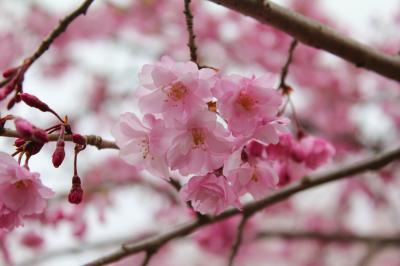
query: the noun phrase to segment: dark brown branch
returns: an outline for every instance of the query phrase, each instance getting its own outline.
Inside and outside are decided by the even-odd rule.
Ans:
[[[232,246],[230,255],[228,261],[228,266],[233,266],[234,264],[234,260],[239,250],[240,246],[242,242],[242,238],[244,231],[244,227],[248,218],[248,216],[244,214],[241,219],[236,233],[236,237]]]
[[[55,41],[56,38],[60,36],[75,19],[81,15],[85,15],[87,13],[88,9],[95,0],[86,0],[75,10],[71,13],[59,21],[59,23],[51,32],[42,42],[33,54],[33,55],[26,59],[24,63],[25,63],[29,66],[32,64],[42,55],[49,49],[51,44]]]
[[[368,244],[375,243],[381,245],[400,246],[400,236],[392,237],[376,235],[363,236],[343,233],[326,233],[316,232],[302,231],[292,232],[284,231],[275,230],[271,231],[267,231],[261,232],[257,234],[257,239],[274,238],[280,238],[288,240],[311,240],[325,242],[350,243],[361,243]]]
[[[188,42],[187,46],[189,47],[191,61],[192,61],[198,65],[199,65],[198,60],[197,51],[197,47],[195,41],[196,36],[195,36],[193,28],[193,16],[191,12],[190,7],[191,0],[184,0],[184,10],[183,12],[185,16],[187,29],[188,33]]]
[[[99,149],[119,149],[117,145],[113,141],[103,140],[100,136],[92,135],[87,135],[83,137],[85,137],[87,142],[87,145],[95,146]],[[8,129],[4,129],[4,130],[0,132],[0,136],[16,138],[20,137],[17,131]],[[57,141],[59,137],[58,134],[51,134],[47,137],[49,137],[49,141]],[[72,141],[72,136],[70,135],[66,135],[64,140],[67,141]]]
[[[281,71],[280,79],[280,83],[278,87],[278,89],[282,89],[284,92],[288,90],[289,88],[289,87],[286,83],[286,78],[288,73],[289,67],[292,61],[294,50],[296,47],[298,43],[299,42],[295,39],[293,39],[291,43],[288,51],[288,55],[287,60]]]
[[[267,207],[284,200],[297,193],[327,183],[339,180],[371,170],[376,170],[381,168],[393,161],[400,159],[400,148],[388,151],[365,160],[350,164],[339,169],[331,171],[327,173],[305,178],[267,196],[260,200],[243,205],[242,211],[235,209],[228,210],[217,216],[210,217],[205,215],[204,219],[199,219],[180,226],[166,233],[160,234],[131,245],[126,245],[122,248],[108,255],[102,257],[84,265],[89,266],[97,266],[106,264],[117,261],[123,258],[155,247],[158,248],[163,245],[176,238],[188,235],[203,226],[223,220],[243,212],[249,215],[253,214]]]
[[[267,0],[208,0],[226,7],[248,16],[252,17],[265,24],[268,24],[281,30],[304,44],[327,51],[360,67],[373,71],[394,80],[400,81],[400,56],[386,54],[359,42],[350,38],[346,37],[327,26],[320,23]]]

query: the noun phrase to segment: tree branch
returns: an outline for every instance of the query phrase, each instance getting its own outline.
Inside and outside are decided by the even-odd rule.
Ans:
[[[291,232],[285,231],[274,230],[272,231],[264,231],[257,234],[257,239],[274,238],[280,238],[288,240],[312,240],[324,242],[354,243],[360,243],[369,244],[374,243],[382,245],[400,246],[400,237],[391,237],[376,235],[364,236],[342,233],[328,233],[304,231]]]
[[[190,9],[190,4],[191,0],[184,0],[184,10],[183,12],[185,16],[187,29],[188,33],[188,42],[187,46],[189,47],[191,61],[192,61],[198,65],[199,65],[198,61],[197,52],[197,47],[195,41],[196,36],[195,36],[193,28],[193,16]]]
[[[269,206],[282,201],[299,192],[327,183],[342,179],[357,174],[372,170],[376,170],[381,168],[393,161],[400,159],[400,146],[399,148],[385,152],[368,159],[356,163],[352,163],[339,169],[323,174],[316,175],[312,177],[307,177],[267,196],[261,200],[252,202],[244,205],[242,211],[235,209],[231,209],[224,212],[217,216],[204,216],[204,218],[196,220],[180,226],[170,231],[144,240],[140,242],[129,245],[124,245],[124,247],[110,254],[93,261],[84,265],[89,266],[98,266],[117,261],[127,256],[153,248],[158,248],[173,239],[188,235],[203,226],[223,220],[243,212],[250,215]]]
[[[320,23],[267,0],[208,0],[226,7],[248,16],[255,18],[262,23],[271,25],[283,31],[304,44],[327,51],[343,59],[353,63],[358,67],[362,67],[380,74],[394,80],[400,81],[400,56],[386,54],[350,38],[344,36],[331,28]]]
[[[288,51],[288,55],[287,60],[281,71],[280,79],[280,83],[278,87],[278,89],[282,89],[284,92],[289,93],[289,87],[286,83],[286,78],[288,73],[289,67],[292,61],[294,51],[298,43],[299,42],[295,39],[293,39],[291,43]]]
[[[103,140],[100,136],[92,135],[87,135],[83,137],[85,137],[87,142],[87,145],[95,146],[99,149],[119,149],[117,145],[113,141]],[[0,132],[0,136],[15,138],[19,138],[20,137],[17,131],[9,129],[5,129],[1,131]],[[56,134],[50,134],[49,136],[48,134],[49,141],[57,141],[60,135]],[[64,139],[66,141],[72,141],[72,136],[70,135],[66,135]]]
[[[87,11],[90,6],[95,0],[86,0],[75,10],[71,13],[59,21],[59,23],[42,42],[33,54],[33,55],[25,60],[25,63],[29,66],[34,63],[37,59],[49,49],[50,45],[54,42],[56,38],[60,36],[75,19],[81,15],[86,15]]]
[[[244,230],[244,227],[248,218],[249,217],[245,214],[244,213],[241,220],[240,220],[236,234],[236,237],[232,246],[230,255],[228,261],[228,266],[233,266],[234,264],[234,260],[239,250],[240,246],[242,242],[242,238]]]

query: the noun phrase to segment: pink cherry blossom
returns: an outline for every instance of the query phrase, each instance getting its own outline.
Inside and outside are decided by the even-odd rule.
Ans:
[[[25,216],[42,213],[46,205],[46,199],[50,198],[53,194],[52,190],[42,184],[38,173],[30,172],[27,168],[19,166],[17,162],[8,154],[0,152],[0,219],[0,224],[3,229],[11,229],[22,224],[20,219]]]
[[[121,115],[120,119],[112,130],[112,133],[120,150],[120,157],[128,163],[134,165],[140,169],[146,169],[154,174],[168,179],[169,173],[165,161],[165,153],[169,143],[168,139],[163,136],[166,130],[162,121],[156,118],[152,115],[145,115],[143,124],[137,116],[131,113],[126,113]]]
[[[180,193],[182,200],[191,202],[193,209],[203,214],[212,214],[216,215],[222,212],[229,206],[234,206],[240,209],[240,204],[236,195],[225,177],[221,176],[218,177],[214,174],[208,174],[204,176],[195,176],[190,179],[188,183],[183,186]]]
[[[229,134],[217,120],[216,114],[208,111],[204,111],[197,114],[189,119],[187,123],[177,125],[176,129],[178,132],[173,139],[167,154],[167,161],[172,170],[178,170],[183,175],[193,174],[198,175],[202,175],[222,167],[224,161],[229,155],[231,151],[231,143],[228,139]]]
[[[250,156],[244,147],[236,151],[228,158],[224,165],[223,173],[233,184],[234,190],[240,195],[246,194],[248,191],[255,199],[259,199],[263,197],[272,189],[276,188],[278,181],[278,177],[276,174],[270,161]]]
[[[199,70],[196,64],[192,62],[176,62],[168,57],[164,56],[161,60],[154,65],[145,65],[142,70],[139,76],[141,86],[138,94],[142,94],[139,101],[140,110],[144,113],[162,114],[164,119],[168,122],[173,122],[176,120],[187,120],[193,114],[199,111],[207,108],[207,102],[212,99],[211,91],[214,81],[215,71],[210,69],[204,68]]]
[[[276,115],[283,99],[277,90],[272,89],[274,81],[272,77],[266,75],[259,78],[252,77],[251,79],[237,75],[224,77],[217,82],[214,91],[214,95],[218,98],[217,106],[223,118],[227,120],[229,129],[231,130],[234,136],[245,135],[252,135],[258,126],[261,120],[266,119],[272,121]]]
[[[280,135],[278,144],[271,144],[266,147],[268,159],[276,161],[274,166],[279,175],[279,185],[281,186],[285,185],[306,175],[309,170],[314,170],[332,158],[335,153],[333,146],[325,140],[311,136],[305,136],[298,140],[294,139],[291,134],[286,133]]]

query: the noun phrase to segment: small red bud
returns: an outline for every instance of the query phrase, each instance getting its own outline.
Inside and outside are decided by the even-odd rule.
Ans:
[[[40,100],[35,96],[27,93],[22,93],[18,96],[20,96],[21,100],[30,106],[38,109],[44,112],[50,111],[50,109],[48,105]]]
[[[81,187],[81,182],[79,177],[75,175],[72,180],[72,187],[68,196],[68,201],[73,204],[78,204],[82,202],[83,195],[83,191]]]
[[[54,167],[58,168],[62,163],[65,157],[65,152],[64,148],[65,144],[63,140],[59,140],[57,143],[56,148],[52,156],[52,162],[54,166]]]
[[[18,118],[14,120],[15,126],[17,131],[22,138],[29,139],[32,135],[34,131],[35,128],[31,123],[26,120],[21,118]]]
[[[48,136],[47,132],[42,129],[36,128],[34,128],[32,139],[37,142],[42,143],[46,143],[50,140],[48,140]]]
[[[2,100],[6,98],[13,90],[13,88],[10,84],[0,90],[0,100]]]
[[[262,153],[265,147],[264,145],[256,141],[252,141],[249,145],[246,146],[250,154],[254,156],[261,157],[262,155]]]
[[[3,73],[3,77],[5,78],[9,78],[15,75],[17,72],[19,68],[17,67],[13,68],[11,68],[4,71]]]
[[[17,138],[15,141],[14,145],[17,147],[19,147],[23,146],[26,142],[25,140],[21,138]]]
[[[83,135],[77,134],[74,133],[72,136],[72,139],[74,143],[81,145],[86,145],[86,141],[85,137],[81,136]]]

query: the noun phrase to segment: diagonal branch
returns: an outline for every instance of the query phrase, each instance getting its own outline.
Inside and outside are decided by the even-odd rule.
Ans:
[[[252,17],[265,24],[268,24],[281,30],[304,44],[327,51],[360,67],[370,70],[394,80],[400,81],[400,57],[396,55],[392,55],[386,54],[350,38],[344,36],[331,28],[320,23],[267,0],[208,0],[226,7],[248,16]]]
[[[103,140],[102,137],[94,135],[87,135],[83,137],[85,137],[88,146],[89,145],[94,146],[98,148],[99,149],[119,149],[117,145],[113,141]],[[0,136],[7,137],[15,138],[19,138],[20,137],[17,131],[9,129],[2,129],[4,130],[0,131]],[[60,138],[58,134],[50,134],[49,136],[48,134],[49,141],[56,141]],[[64,140],[67,141],[72,141],[72,136],[70,135],[66,135]]]
[[[59,21],[59,23],[52,31],[42,42],[33,54],[32,56],[26,59],[26,62],[29,66],[33,63],[43,54],[49,49],[51,44],[55,41],[56,38],[60,36],[75,19],[81,15],[86,15],[87,11],[90,6],[94,1],[95,0],[86,0],[75,10],[71,13]]]
[[[96,266],[103,265],[114,262],[131,255],[154,248],[158,248],[167,243],[173,239],[185,236],[190,234],[203,226],[217,222],[241,213],[248,215],[253,214],[267,207],[284,200],[299,192],[327,183],[339,180],[371,170],[376,170],[381,168],[393,161],[400,159],[400,146],[396,149],[387,151],[376,156],[365,160],[350,164],[339,169],[331,171],[327,173],[305,178],[267,196],[261,200],[249,203],[243,206],[242,212],[236,209],[230,209],[217,216],[205,217],[180,226],[168,232],[149,238],[137,243],[129,245],[124,245],[124,247],[110,254],[93,261],[84,265],[88,266]]]

